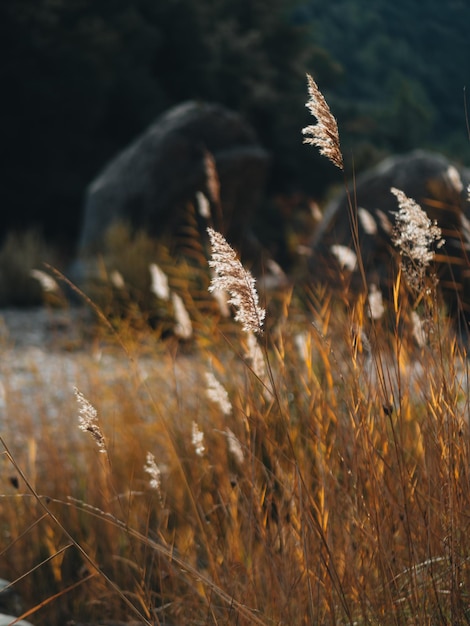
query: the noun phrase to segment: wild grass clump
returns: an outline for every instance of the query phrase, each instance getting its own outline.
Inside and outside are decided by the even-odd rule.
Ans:
[[[420,292],[399,270],[390,301],[371,288],[355,297],[312,286],[309,292],[310,310],[298,310],[291,292],[283,294],[279,317],[271,321],[252,277],[220,233],[209,231],[208,261],[214,273],[211,290],[225,289],[239,323],[237,332],[225,334],[210,321],[195,328],[201,336],[193,353],[178,353],[177,344],[160,344],[152,356],[140,354],[131,336],[111,326],[125,359],[90,361],[71,381],[56,380],[62,391],[53,420],[45,396],[30,398],[16,390],[13,372],[4,366],[3,406],[10,418],[2,432],[1,576],[17,581],[36,624],[116,620],[153,624],[461,624],[470,621],[469,581],[470,446],[467,357],[440,308],[432,268],[420,257]],[[173,282],[156,271],[159,297],[164,300]],[[327,150],[339,149],[336,135]]]
[[[127,224],[119,222],[112,225],[106,235],[102,254],[99,258],[83,259],[88,266],[86,278],[81,286],[86,295],[112,324],[115,329],[119,329],[125,333],[126,329],[148,333],[153,329],[160,338],[175,336],[180,339],[191,339],[194,332],[202,331],[216,316],[219,307],[208,292],[210,277],[207,271],[207,258],[195,223],[194,208],[188,207],[186,223],[177,236],[177,245],[172,247],[142,231],[135,231]],[[212,334],[212,327],[206,331]]]
[[[5,238],[0,248],[0,307],[13,306],[23,307],[30,306],[38,306],[44,303],[57,307],[65,305],[65,298],[58,285],[44,266],[45,262],[57,265],[57,253],[47,244],[39,233],[33,230],[23,232],[11,232]]]

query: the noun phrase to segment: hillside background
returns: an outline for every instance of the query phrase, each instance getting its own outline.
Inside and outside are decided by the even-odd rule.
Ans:
[[[38,227],[47,239],[70,250],[75,243],[80,223],[84,189],[102,166],[167,108],[188,98],[215,100],[243,113],[257,131],[261,141],[274,157],[269,194],[305,193],[320,200],[339,175],[329,163],[302,144],[301,128],[311,122],[306,109],[306,71],[315,77],[339,122],[343,151],[359,171],[389,153],[424,147],[440,150],[457,160],[470,165],[469,143],[465,117],[464,89],[470,82],[470,5],[467,1],[369,0],[313,0],[306,2],[279,0],[13,0],[0,4],[1,79],[0,126],[2,169],[2,209],[0,215],[0,235],[17,228]]]

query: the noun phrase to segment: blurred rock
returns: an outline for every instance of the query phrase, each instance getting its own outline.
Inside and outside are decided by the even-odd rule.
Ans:
[[[253,131],[241,116],[217,104],[189,101],[173,108],[157,119],[144,133],[107,165],[87,189],[79,250],[80,256],[101,251],[105,232],[115,221],[124,221],[136,229],[144,229],[150,234],[158,237],[175,234],[184,222],[188,203],[197,204],[197,192],[202,191],[211,201],[213,219],[217,220],[216,200],[211,197],[205,167],[205,157],[208,151],[214,158],[220,182],[220,194],[223,216],[223,228],[216,223],[216,227],[224,231],[231,243],[239,248],[252,248],[254,244],[250,227],[250,221],[263,195],[269,164],[268,155],[260,146]],[[201,218],[201,226],[205,227],[205,220]]]
[[[18,616],[23,612],[23,609],[21,599],[19,595],[11,584],[6,580],[0,578],[0,612]]]
[[[366,277],[367,285],[375,284],[387,295],[396,275],[397,252],[391,241],[391,229],[395,222],[394,212],[398,211],[397,199],[390,191],[391,187],[396,187],[418,203],[432,221],[436,221],[446,242],[435,257],[440,288],[451,315],[467,327],[470,319],[470,268],[467,257],[470,249],[470,233],[468,219],[470,211],[467,188],[470,183],[470,170],[457,166],[441,155],[418,150],[405,155],[390,157],[357,178],[354,187],[350,183],[350,195],[353,206],[357,208],[357,226],[359,246]],[[337,257],[332,253],[332,246],[339,245],[354,249],[351,233],[350,213],[347,196],[344,192],[327,206],[323,219],[314,236],[309,266],[311,276],[337,286],[341,270]],[[363,280],[357,269],[351,273],[349,287],[355,291],[364,290]]]
[[[0,626],[8,626],[23,612],[23,608],[21,598],[12,585],[7,581],[3,579],[0,579]],[[20,626],[31,626],[31,623],[21,620],[14,623]]]
[[[0,626],[8,626],[14,622],[16,626],[32,626],[32,624],[31,623],[24,620],[15,621],[16,617],[14,616],[4,614],[0,613]]]

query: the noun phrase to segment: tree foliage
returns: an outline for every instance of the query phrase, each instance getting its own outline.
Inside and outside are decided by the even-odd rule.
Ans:
[[[414,0],[398,0],[392,3],[387,0],[339,0],[329,3],[318,0],[307,0],[296,11],[298,22],[309,25],[315,42],[326,50],[343,68],[342,79],[331,95],[330,104],[337,113],[342,127],[347,131],[343,137],[343,145],[353,150],[359,161],[361,151],[372,145],[376,151],[401,152],[417,147],[428,147],[441,150],[454,159],[460,159],[469,164],[469,139],[466,127],[464,94],[470,75],[470,42],[467,25],[470,19],[470,4],[464,0],[454,0],[445,3],[440,0],[428,0],[424,3]]]
[[[79,226],[84,189],[104,164],[168,107],[189,98],[218,101],[242,113],[255,128],[264,146],[272,153],[272,189],[284,191],[299,188],[319,196],[337,175],[330,166],[306,151],[299,130],[310,121],[304,106],[307,98],[305,73],[313,74],[339,122],[342,145],[346,156],[351,149],[359,168],[385,152],[406,150],[418,145],[437,147],[465,160],[468,154],[462,91],[469,71],[470,45],[466,30],[470,15],[470,5],[464,0],[418,2],[378,0],[373,3],[363,0],[165,0],[16,0],[0,3],[0,82],[2,89],[0,126],[3,160],[3,207],[0,217],[0,233],[12,227],[43,225],[45,234],[73,242]]]
[[[0,230],[28,223],[46,224],[47,234],[74,237],[80,220],[80,208],[85,186],[104,164],[169,106],[190,98],[218,101],[243,113],[257,129],[265,146],[278,156],[275,167],[287,176],[295,170],[289,162],[299,140],[299,117],[305,96],[305,72],[311,64],[313,47],[306,38],[306,29],[293,23],[285,0],[116,0],[17,0],[0,5],[0,33],[4,48],[0,69],[3,96],[0,120],[5,178]]]

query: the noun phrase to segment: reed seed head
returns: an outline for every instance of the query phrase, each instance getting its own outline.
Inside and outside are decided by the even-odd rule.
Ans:
[[[224,415],[230,415],[232,408],[227,391],[217,379],[212,372],[205,372],[206,384],[206,393],[208,398],[213,402],[219,405]]]
[[[209,265],[214,271],[209,290],[211,292],[225,290],[230,296],[228,303],[234,305],[237,311],[234,320],[241,322],[243,330],[247,332],[261,333],[266,311],[259,306],[259,300],[255,285],[255,280],[249,271],[245,269],[237,257],[235,252],[221,234],[211,228],[207,228],[212,249],[212,255]]]
[[[431,221],[424,210],[412,199],[407,197],[403,191],[392,187],[391,191],[398,199],[399,211],[395,212],[395,227],[392,234],[392,241],[398,249],[403,260],[402,267],[407,280],[413,288],[419,289],[422,284],[426,271],[435,256],[434,248],[438,248],[443,245],[442,232],[435,222]]]
[[[170,292],[168,280],[167,276],[159,266],[154,263],[149,264],[149,268],[151,279],[151,290],[153,294],[162,300],[167,301],[170,299]]]
[[[171,292],[171,299],[174,311],[175,323],[174,331],[176,336],[186,340],[192,338],[193,330],[191,319],[182,299],[177,293]]]
[[[308,126],[303,128],[302,132],[304,136],[304,143],[310,144],[317,147],[322,155],[327,157],[332,163],[342,170],[344,169],[343,157],[341,152],[337,122],[332,114],[328,105],[325,99],[311,75],[307,73],[308,89],[310,97],[306,105],[313,116],[317,118],[317,124]]]
[[[77,387],[74,387],[74,392],[79,408],[79,426],[80,430],[90,433],[102,454],[107,452],[105,439],[101,431],[98,421],[98,415],[96,410],[93,406],[78,389]]]

